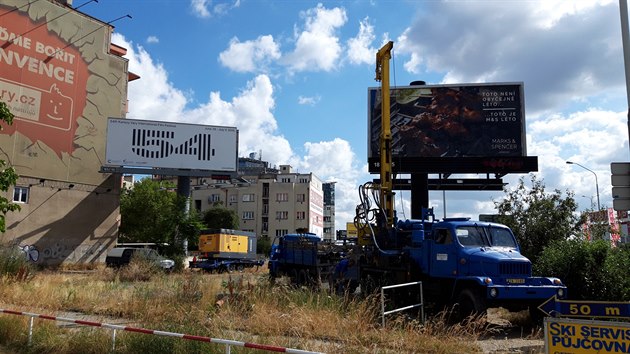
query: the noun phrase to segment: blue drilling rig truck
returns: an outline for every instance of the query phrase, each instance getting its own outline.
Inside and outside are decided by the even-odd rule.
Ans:
[[[357,245],[334,246],[311,234],[288,234],[275,239],[268,265],[271,277],[289,276],[293,284],[316,286],[328,281],[334,284],[335,268],[343,258],[352,259],[354,264],[345,275],[346,291],[354,292],[359,284],[362,294],[369,294],[384,286],[421,281],[424,301],[441,307],[457,305],[458,314],[461,318],[474,313],[482,313],[491,307],[503,307],[512,311],[529,309],[532,317],[540,318],[538,306],[551,297],[566,298],[567,290],[558,277],[532,277],[532,263],[520,253],[519,246],[511,230],[502,224],[470,220],[466,218],[447,218],[435,221],[430,209],[426,211],[424,220],[412,220],[398,221],[396,228],[380,232],[368,225],[362,225],[372,231],[360,233]],[[419,294],[398,292],[395,297],[402,303]]]
[[[381,82],[381,115],[379,144],[380,158],[380,183],[368,182],[360,187],[360,203],[357,207],[354,223],[358,232],[358,243],[341,251],[333,251],[315,235],[301,234],[286,235],[275,239],[268,267],[272,278],[288,274],[296,284],[319,284],[326,278],[336,285],[341,276],[348,292],[354,292],[359,285],[362,293],[369,294],[385,286],[422,282],[422,294],[416,289],[407,287],[396,290],[393,299],[402,301],[420,294],[425,302],[443,306],[454,306],[460,318],[476,313],[484,313],[488,307],[503,307],[513,311],[528,309],[534,319],[540,319],[539,305],[555,296],[560,299],[566,298],[567,290],[560,279],[551,277],[533,277],[531,261],[523,256],[513,232],[507,226],[496,223],[471,220],[467,218],[447,218],[436,220],[431,209],[423,208],[420,220],[398,220],[394,212],[390,108],[389,65],[393,43],[389,41],[376,55],[376,79]],[[350,260],[341,275],[336,270],[344,257]]]

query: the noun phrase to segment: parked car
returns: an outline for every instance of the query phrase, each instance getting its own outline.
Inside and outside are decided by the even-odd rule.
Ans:
[[[158,254],[157,250],[146,248],[118,247],[114,247],[108,253],[105,261],[107,267],[120,267],[129,264],[133,256],[142,257],[154,261],[164,270],[173,270],[175,265],[174,261],[166,258]]]

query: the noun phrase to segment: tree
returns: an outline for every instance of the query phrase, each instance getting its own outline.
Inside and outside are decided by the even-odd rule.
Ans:
[[[135,183],[133,189],[123,191],[120,204],[121,214],[121,223],[120,227],[121,239],[126,242],[144,242],[160,244],[168,244],[168,248],[161,250],[167,254],[183,254],[183,241],[197,238],[200,227],[196,214],[187,214],[185,204],[189,200],[176,194],[172,183],[158,182],[148,179],[144,179]]]
[[[203,216],[203,221],[206,226],[211,229],[217,229],[221,228],[232,229],[239,229],[239,219],[238,214],[234,210],[226,208],[219,204],[215,204],[214,206],[206,211]]]
[[[16,184],[18,176],[13,167],[6,167],[6,163],[4,160],[0,160],[0,190],[4,192],[8,191],[10,187]],[[11,211],[20,211],[20,206],[11,202],[6,198],[0,195],[0,232],[6,232],[6,214]],[[14,116],[9,109],[5,102],[0,102],[0,120],[10,125],[13,123]]]
[[[553,241],[565,240],[578,234],[584,219],[576,213],[577,205],[572,192],[567,191],[565,196],[557,189],[552,193],[546,193],[543,181],[530,174],[531,187],[526,187],[524,177],[520,178],[517,187],[512,190],[504,189],[506,195],[503,200],[494,202],[499,214],[499,221],[512,229],[516,236],[520,245],[522,253],[535,263],[544,249]]]

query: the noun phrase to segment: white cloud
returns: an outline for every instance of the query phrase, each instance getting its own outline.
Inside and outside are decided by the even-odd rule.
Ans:
[[[191,0],[191,7],[195,15],[201,18],[208,18],[213,16],[211,15],[224,15],[232,9],[240,6],[240,0],[236,0],[231,2],[218,3],[213,6],[213,0]]]
[[[148,38],[147,36],[146,42],[150,44],[157,43],[159,43],[159,38],[155,36],[149,36]]]
[[[230,44],[228,49],[220,53],[219,60],[221,64],[236,72],[264,72],[267,65],[271,62],[279,59],[281,56],[278,44],[276,43],[271,35],[259,36],[256,40],[241,42],[236,37],[231,39]]]
[[[246,87],[234,97],[230,99],[223,99],[220,92],[210,92],[207,102],[192,109],[186,109],[186,96],[168,81],[168,75],[162,65],[154,62],[146,51],[118,34],[114,34],[113,42],[128,48],[129,70],[141,75],[141,80],[129,83],[129,97],[131,110],[127,118],[171,121],[200,124],[234,126],[239,129],[239,154],[244,156],[251,152],[261,152],[264,160],[269,161],[271,165],[290,164],[301,172],[312,172],[324,181],[336,181],[337,228],[344,229],[346,221],[352,221],[357,198],[357,185],[367,180],[367,166],[357,166],[356,157],[348,141],[337,138],[331,141],[323,141],[315,143],[308,142],[304,144],[305,156],[295,156],[288,140],[279,132],[276,119],[272,113],[275,107],[274,88],[269,77],[265,75],[259,75],[247,83]]]
[[[321,3],[316,7],[301,13],[305,20],[304,31],[296,33],[296,45],[295,50],[291,53],[286,55],[284,62],[293,71],[330,71],[336,68],[342,49],[336,34],[337,29],[344,25],[348,19],[344,8],[340,8],[326,9]]]
[[[369,18],[367,17],[360,22],[359,32],[356,37],[350,38],[348,41],[347,50],[350,63],[355,64],[374,64],[374,56],[377,50],[370,46],[375,39],[374,28],[369,22]]]
[[[205,18],[210,17],[211,14],[208,8],[211,4],[211,0],[191,0],[191,6],[194,12],[198,17]]]
[[[298,99],[298,104],[303,105],[308,105],[313,106],[317,104],[321,99],[321,96],[317,95],[318,96],[305,97],[307,96],[299,96]]]
[[[571,103],[596,94],[602,97],[618,89],[623,82],[619,78],[623,68],[620,42],[612,41],[610,36],[619,32],[618,9],[614,2],[560,1],[487,2],[483,1],[467,2],[428,2],[411,25],[399,36],[395,44],[398,54],[411,56],[404,68],[413,73],[443,73],[442,82],[448,83],[524,81],[529,114],[538,114],[546,110],[566,108]]]
[[[173,87],[168,80],[168,74],[161,63],[155,63],[149,54],[140,46],[128,41],[120,34],[114,33],[112,36],[112,41],[128,49],[126,57],[129,59],[129,70],[141,76],[141,79],[136,82],[130,82],[128,91],[129,107],[128,118],[153,120],[177,120],[181,117],[181,113],[187,103],[186,95],[181,91]],[[146,89],[151,87],[151,91]]]
[[[367,173],[367,167],[358,165],[357,158],[348,141],[336,137],[333,141],[309,142],[304,144],[305,152],[305,156],[301,157],[296,157],[291,162],[292,166],[298,170],[304,172],[312,172],[325,182],[336,182],[336,203],[335,207],[336,211],[336,229],[345,229],[345,223],[353,221],[355,208],[358,201],[358,185],[367,181],[370,177]]]

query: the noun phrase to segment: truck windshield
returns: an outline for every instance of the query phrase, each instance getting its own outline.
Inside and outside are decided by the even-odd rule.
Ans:
[[[510,231],[504,228],[492,227],[468,226],[461,226],[456,229],[457,238],[460,244],[465,247],[486,247],[490,246],[515,248],[517,247],[516,242]],[[489,237],[484,237],[484,234]]]
[[[494,227],[489,228],[490,241],[493,246],[502,247],[517,248],[515,240],[511,232],[507,229]]]
[[[483,228],[476,226],[461,226],[456,229],[457,238],[460,244],[465,247],[484,247],[488,246],[486,239],[483,234],[484,231]]]

